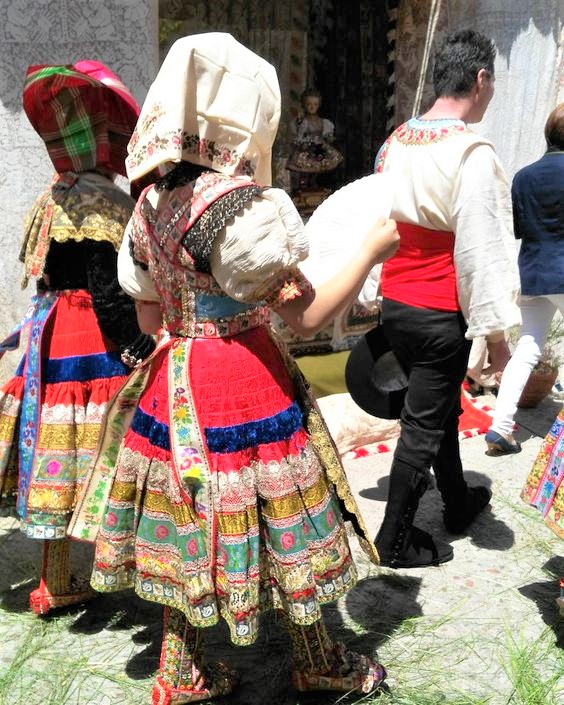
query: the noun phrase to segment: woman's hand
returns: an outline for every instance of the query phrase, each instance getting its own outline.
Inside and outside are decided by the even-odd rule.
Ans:
[[[400,238],[397,226],[396,221],[392,219],[385,220],[380,218],[366,236],[362,246],[363,250],[365,247],[374,264],[383,262],[393,256],[396,252],[399,246]]]

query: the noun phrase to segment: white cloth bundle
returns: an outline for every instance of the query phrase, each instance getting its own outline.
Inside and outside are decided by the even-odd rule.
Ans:
[[[315,210],[305,227],[309,243],[309,256],[298,266],[315,287],[324,283],[336,275],[359,250],[364,239],[370,230],[379,219],[389,219],[393,195],[392,178],[386,174],[373,174],[358,179],[346,185],[331,195]],[[359,302],[369,309],[375,306],[381,268],[381,263],[373,268],[358,298]]]

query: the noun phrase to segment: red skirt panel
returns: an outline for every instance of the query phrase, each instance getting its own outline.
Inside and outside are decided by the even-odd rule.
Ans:
[[[60,292],[41,334],[41,369],[31,370],[24,356],[14,377],[7,382],[0,393],[0,495],[18,493],[18,508],[26,534],[36,538],[63,538],[70,514],[75,505],[78,492],[97,445],[101,422],[108,402],[126,380],[127,369],[121,361],[118,349],[100,330],[89,293],[81,290]],[[38,424],[30,429],[20,429],[19,420],[25,400],[26,377],[39,374]],[[29,482],[23,483],[19,477],[21,444],[29,442],[30,437],[34,437],[35,451]]]
[[[353,586],[356,576],[337,497],[304,427],[304,403],[298,396],[281,353],[266,328],[257,328],[230,338],[195,339],[177,344],[188,348],[184,361],[192,405],[185,413],[190,415],[190,425],[198,427],[206,471],[203,481],[189,475],[175,462],[173,397],[187,393],[183,387],[170,388],[172,365],[177,365],[174,346],[156,355],[145,387],[116,459],[115,477],[97,538],[93,585],[98,591],[133,587],[141,597],[176,607],[184,612],[195,627],[214,625],[221,614],[227,620],[234,643],[251,644],[258,634],[258,613],[270,607],[283,608],[294,622],[308,625],[320,617],[320,604],[335,599]]]

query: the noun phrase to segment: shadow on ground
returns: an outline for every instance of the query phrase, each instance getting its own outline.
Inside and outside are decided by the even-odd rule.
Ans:
[[[258,641],[251,647],[236,647],[230,643],[227,625],[222,621],[214,627],[204,630],[206,659],[223,661],[240,672],[241,682],[235,692],[217,702],[223,705],[247,705],[267,702],[271,705],[328,705],[337,701],[345,705],[365,698],[361,695],[344,698],[339,693],[299,693],[291,687],[291,655],[290,644],[280,616],[272,610],[262,616]],[[364,579],[336,605],[332,604],[323,608],[327,628],[334,641],[342,641],[349,648],[377,658],[377,650],[404,621],[422,614],[422,609],[417,600],[421,585],[421,578],[382,573],[378,576]],[[48,623],[66,617],[68,632],[94,638],[103,632],[128,631],[133,642],[144,647],[125,663],[125,674],[134,681],[147,681],[148,693],[153,677],[158,669],[162,634],[162,607],[140,599],[131,590],[110,594],[101,594],[88,603],[54,611],[42,619]],[[14,588],[1,590],[2,610],[13,612],[28,612],[28,592],[36,586],[36,568],[26,577],[18,572],[19,584]],[[26,550],[37,551],[38,547],[21,535]],[[20,538],[10,535],[11,548],[17,548]],[[14,575],[4,578],[4,584],[14,584]],[[268,653],[268,674],[263,666]]]
[[[227,626],[223,622],[206,632],[206,651],[216,659],[224,661],[238,670],[241,677],[241,684],[230,696],[217,701],[223,705],[248,705],[252,703],[268,703],[272,705],[328,705],[332,703],[352,703],[367,698],[361,695],[345,698],[339,693],[298,693],[291,687],[291,659],[290,644],[280,617],[273,611],[262,616],[261,628],[257,642],[251,647],[235,647],[229,643]],[[417,599],[421,584],[420,578],[381,574],[377,577],[364,579],[344,598],[345,608],[334,605],[327,606],[323,610],[328,631],[334,641],[342,641],[350,649],[377,657],[377,649],[405,620],[423,614]],[[264,664],[264,654],[268,654],[269,671],[267,677],[262,666],[257,672],[257,664]],[[361,628],[365,632],[360,635],[354,631],[352,623]]]
[[[544,438],[550,429],[562,407],[562,403],[547,396],[538,406],[531,409],[518,409],[515,418],[518,427],[514,437],[521,443],[527,440],[534,435]]]
[[[41,563],[43,541],[29,539],[17,528],[0,535],[0,564],[2,568],[0,572],[0,603],[3,610],[10,612],[27,612],[29,592],[37,587]],[[92,562],[93,549],[91,545],[80,542],[71,542],[71,563],[73,575],[80,578],[89,578]]]
[[[513,530],[503,521],[496,517],[491,507],[487,507],[468,528],[464,534],[477,546],[488,550],[505,551],[509,550],[514,544],[515,539]],[[442,514],[443,504],[440,493],[435,489],[431,489],[422,496],[416,516],[415,525],[448,542],[460,537],[447,532],[442,522]],[[389,475],[379,478],[376,486],[359,491],[359,495],[366,499],[386,502],[389,484]],[[473,470],[465,470],[464,475],[469,486],[481,485],[491,488],[491,478],[484,474]]]
[[[549,580],[530,583],[517,588],[521,594],[535,603],[544,622],[554,633],[558,647],[564,648],[564,620],[560,614],[556,601],[559,594],[559,579],[564,576],[564,556],[554,556],[543,565],[543,570],[550,576]]]

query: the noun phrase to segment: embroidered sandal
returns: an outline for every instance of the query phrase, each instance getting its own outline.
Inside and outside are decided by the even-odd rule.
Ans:
[[[205,668],[206,675],[201,674],[195,685],[189,688],[178,687],[174,688],[167,684],[161,676],[157,676],[152,693],[151,705],[184,705],[203,701],[230,694],[240,680],[238,673],[230,669],[224,663],[218,662]],[[211,683],[210,687],[205,686]]]
[[[292,684],[295,689],[302,692],[309,691],[338,691],[347,693],[358,690],[365,694],[372,692],[382,684],[387,674],[385,668],[380,664],[363,655],[347,650],[342,643],[335,643],[334,648],[335,659],[333,665],[329,671],[324,673],[318,672],[292,671]]]

